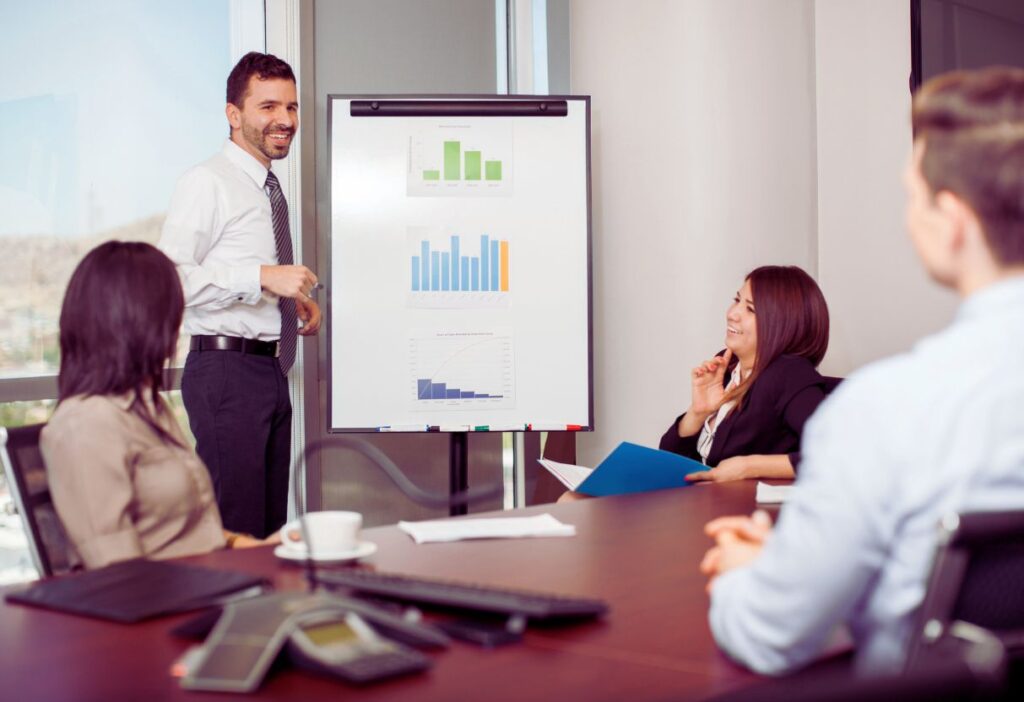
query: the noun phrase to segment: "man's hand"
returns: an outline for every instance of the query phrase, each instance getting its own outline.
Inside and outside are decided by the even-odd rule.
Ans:
[[[722,461],[715,467],[709,470],[691,473],[685,476],[687,481],[692,482],[708,481],[713,482],[725,482],[748,479],[748,456],[735,456]]]
[[[716,545],[707,551],[700,565],[701,572],[710,578],[706,589],[710,593],[716,577],[730,570],[746,566],[758,557],[772,528],[770,518],[766,512],[758,510],[750,517],[740,516],[715,519],[705,526],[705,532],[716,540]]]
[[[318,332],[321,325],[321,313],[319,307],[316,302],[310,299],[304,300],[295,298],[296,312],[298,317],[303,323],[302,327],[298,330],[298,334],[304,336],[310,336],[314,335]]]
[[[262,265],[260,271],[260,283],[262,288],[281,297],[302,300],[308,304],[310,292],[319,283],[316,276],[307,266],[297,265]]]

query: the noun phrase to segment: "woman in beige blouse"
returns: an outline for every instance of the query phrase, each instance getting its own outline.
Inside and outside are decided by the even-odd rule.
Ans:
[[[161,394],[164,365],[175,351],[184,305],[180,282],[173,263],[150,244],[112,241],[95,248],[78,265],[67,288],[60,317],[60,346],[59,403],[40,440],[56,510],[86,567],[93,568],[136,557],[169,558],[207,552],[217,548],[261,545],[267,542],[223,530],[208,470],[190,447]]]

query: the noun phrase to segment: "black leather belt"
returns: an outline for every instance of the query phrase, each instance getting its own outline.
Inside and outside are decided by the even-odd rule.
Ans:
[[[191,337],[190,347],[191,351],[234,351],[249,354],[273,357],[278,357],[278,342],[271,342],[255,340],[238,337],[215,335],[196,335]]]

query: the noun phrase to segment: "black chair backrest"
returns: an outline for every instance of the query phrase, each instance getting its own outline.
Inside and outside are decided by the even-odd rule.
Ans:
[[[1024,511],[1009,511],[949,515],[941,521],[938,544],[926,592],[908,648],[907,667],[913,666],[930,645],[956,622],[965,622],[990,630],[1011,650],[1024,644],[1024,517]]]
[[[34,563],[41,576],[48,576],[68,572],[78,567],[79,559],[69,539],[57,514],[50,494],[45,466],[39,447],[40,434],[44,424],[39,424],[16,428],[0,428],[0,457],[16,507],[21,515],[29,543],[30,553]]]

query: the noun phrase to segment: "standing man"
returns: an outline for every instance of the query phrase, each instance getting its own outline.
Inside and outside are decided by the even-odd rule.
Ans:
[[[252,52],[244,55],[228,76],[226,114],[231,134],[219,153],[183,174],[174,193],[158,246],[177,264],[187,300],[183,328],[192,340],[180,387],[199,455],[210,471],[225,528],[263,538],[286,522],[292,412],[286,377],[296,355],[297,335],[317,334],[321,318],[318,306],[309,296],[318,279],[307,267],[294,264],[287,205],[278,179],[270,169],[272,161],[286,157],[299,122],[296,81],[289,65],[272,55]]]
[[[803,459],[796,489],[773,530],[764,515],[717,519],[705,529],[717,541],[700,566],[711,578],[710,624],[717,643],[735,659],[762,673],[788,672],[813,660],[838,624],[847,626],[857,646],[857,662],[863,671],[899,672],[925,590],[940,518],[949,513],[1024,509],[1024,330],[1024,69],[995,68],[943,75],[924,84],[913,101],[914,147],[904,178],[907,194],[907,229],[920,259],[933,280],[957,292],[964,299],[950,327],[919,342],[912,351],[869,365],[847,379],[808,422],[803,436]]]

